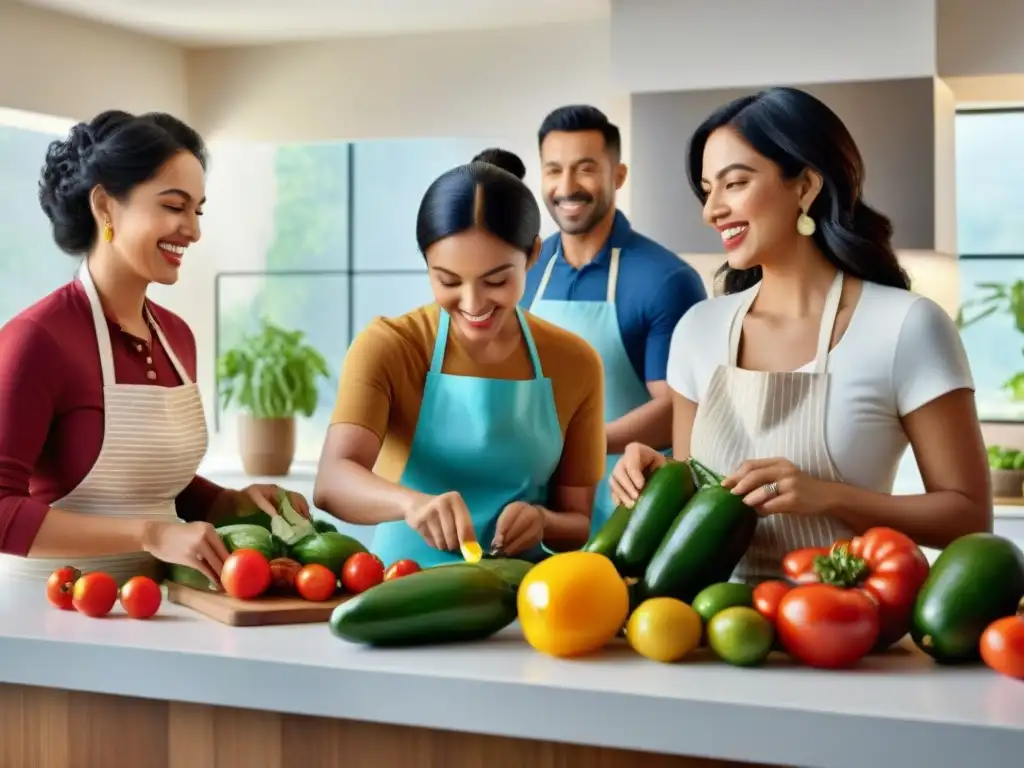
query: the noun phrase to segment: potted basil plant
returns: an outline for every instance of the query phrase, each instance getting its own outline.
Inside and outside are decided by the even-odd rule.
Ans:
[[[303,331],[282,329],[263,318],[256,334],[244,336],[238,344],[225,351],[217,361],[217,381],[222,408],[226,409],[233,404],[240,410],[238,426],[239,448],[244,471],[251,476],[283,476],[288,474],[295,454],[296,416],[310,417],[316,409],[319,397],[317,386],[318,380],[329,376],[325,358],[305,341]]]

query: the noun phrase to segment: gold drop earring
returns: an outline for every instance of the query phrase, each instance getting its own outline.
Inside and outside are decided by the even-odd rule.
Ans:
[[[796,222],[796,228],[799,234],[808,237],[812,236],[816,230],[816,224],[814,220],[804,212],[802,210]]]
[[[103,237],[104,241],[108,243],[112,242],[114,234],[110,221],[106,221],[103,228]]]

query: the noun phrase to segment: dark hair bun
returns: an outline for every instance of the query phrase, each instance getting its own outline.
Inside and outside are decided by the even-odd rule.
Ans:
[[[54,141],[49,145],[40,178],[38,194],[41,207],[51,223],[54,241],[62,251],[74,255],[87,253],[95,242],[98,230],[90,205],[90,193],[98,184],[116,199],[125,199],[134,187],[152,178],[168,159],[184,150],[197,157],[205,168],[205,147],[201,138],[194,130],[170,115],[155,113],[138,116],[122,111],[112,110],[100,114],[90,122],[76,124],[63,141]]]
[[[487,148],[473,158],[473,162],[485,162],[498,167],[512,174],[521,180],[525,178],[526,170],[524,163],[516,154],[510,151],[499,148]]]

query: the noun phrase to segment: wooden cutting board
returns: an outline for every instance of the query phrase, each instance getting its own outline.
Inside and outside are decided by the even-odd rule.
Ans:
[[[169,581],[165,583],[168,601],[196,611],[212,619],[231,626],[260,626],[327,622],[335,607],[351,596],[345,595],[322,602],[311,602],[296,597],[270,596],[249,600],[243,600],[231,597],[223,593],[204,592]]]

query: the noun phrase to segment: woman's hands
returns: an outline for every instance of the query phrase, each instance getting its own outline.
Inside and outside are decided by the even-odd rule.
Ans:
[[[206,522],[151,521],[146,524],[142,539],[142,549],[163,562],[189,566],[200,571],[213,583],[220,585],[219,577],[225,560],[229,553],[214,526]]]
[[[459,493],[454,490],[437,496],[423,496],[418,498],[416,502],[405,515],[406,523],[423,537],[427,544],[441,551],[457,551],[462,543],[476,539],[471,517],[467,506]]]
[[[622,456],[616,464],[609,478],[609,485],[614,502],[618,505],[633,506],[646,482],[647,477],[666,463],[668,459],[661,453],[648,446],[634,442],[627,446]]]
[[[499,550],[506,555],[517,555],[538,545],[543,541],[545,524],[544,513],[540,507],[525,502],[517,501],[509,504],[503,509],[496,523],[495,535],[491,545],[494,550]]]
[[[285,490],[274,484],[253,484],[237,492],[253,503],[263,511],[270,515],[277,515],[278,513],[276,505],[282,491],[286,494],[289,501],[294,510],[307,519],[311,517],[308,502],[302,495],[295,492]]]
[[[835,508],[835,483],[816,479],[799,470],[793,463],[783,458],[766,458],[746,461],[722,481],[722,485],[743,498],[744,503],[754,508],[762,515],[780,514],[817,515],[827,514]]]

